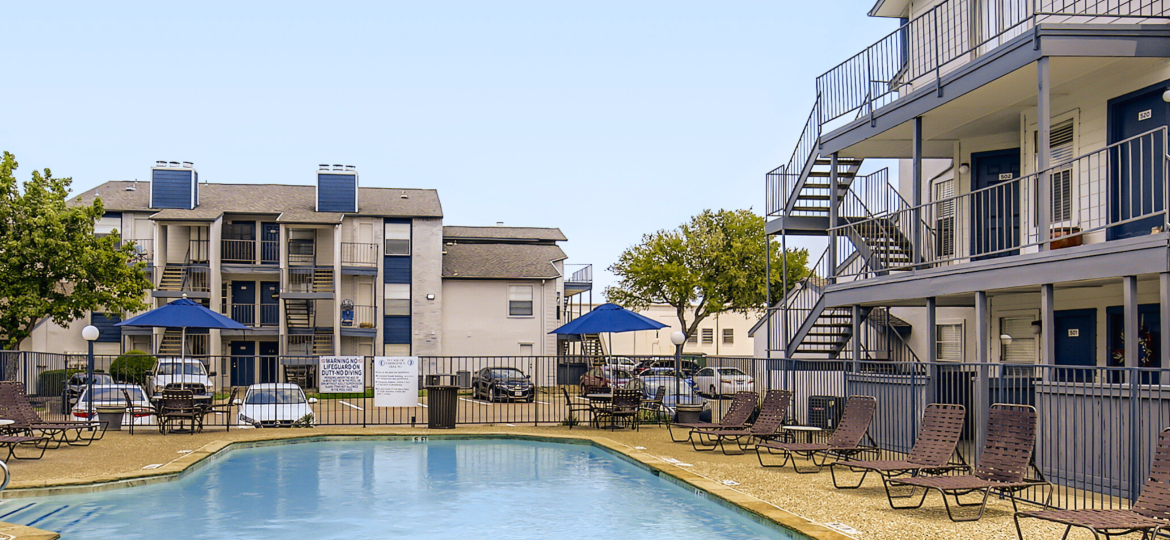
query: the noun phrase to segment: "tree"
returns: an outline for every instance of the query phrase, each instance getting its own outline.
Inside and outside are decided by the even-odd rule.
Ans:
[[[39,322],[48,318],[64,327],[92,310],[118,313],[140,311],[149,307],[143,300],[143,291],[152,287],[144,272],[145,263],[129,264],[134,251],[132,244],[119,247],[117,235],[94,236],[95,224],[105,213],[99,198],[89,205],[67,203],[71,178],[53,178],[50,170],[33,171],[31,179],[20,189],[14,173],[18,165],[12,153],[4,152],[0,167],[0,277],[0,346],[14,351]]]
[[[773,300],[783,297],[783,259],[779,243],[765,235],[765,219],[747,210],[706,210],[675,230],[662,230],[643,236],[642,243],[623,252],[616,263],[608,269],[621,279],[605,291],[607,300],[631,309],[643,309],[652,304],[666,304],[675,308],[680,327],[688,337],[694,335],[700,323],[708,316],[729,311],[746,314],[766,308],[766,242],[771,242],[771,278]],[[807,274],[807,249],[788,250],[788,288]]]

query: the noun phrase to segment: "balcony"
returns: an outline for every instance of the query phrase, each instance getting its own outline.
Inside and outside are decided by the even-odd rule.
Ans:
[[[380,262],[378,257],[379,253],[378,244],[372,243],[357,243],[343,242],[341,245],[341,262],[343,266],[356,266],[377,267]]]
[[[959,265],[1038,252],[1045,246],[1051,251],[1141,236],[1166,231],[1169,159],[1167,152],[1167,127],[1161,127],[1040,171],[969,193],[941,199],[915,207],[900,205],[862,220],[850,221],[834,229],[842,240],[835,260],[841,262],[835,273],[839,282],[898,275],[902,272]],[[831,265],[819,265],[813,269],[817,276],[831,276]],[[1046,183],[1047,198],[1040,195],[1041,181]]]
[[[275,327],[279,325],[279,311],[280,309],[278,304],[263,304],[233,303],[230,306],[230,318],[246,326],[255,327]]]
[[[153,239],[124,239],[119,242],[119,248],[128,245],[133,245],[133,254],[130,259],[130,263],[144,262],[149,265],[153,260]]]
[[[210,267],[203,265],[182,265],[176,264],[155,268],[154,275],[159,277],[151,296],[157,297],[176,298],[185,294],[192,298],[210,298]]]
[[[824,126],[838,120],[851,121],[868,117],[872,123],[875,111],[895,103],[919,89],[933,88],[948,74],[987,56],[1015,38],[1039,30],[1043,24],[1078,25],[1138,25],[1154,23],[1164,24],[1170,16],[1170,5],[1146,0],[1117,0],[1106,2],[1069,2],[1065,0],[1002,0],[995,2],[968,0],[946,0],[923,13],[872,45],[817,78],[817,102],[812,115],[818,134],[827,131]],[[790,163],[788,173],[797,172]]]
[[[288,269],[288,276],[282,292],[282,298],[332,298],[336,286],[332,267],[298,267]]]
[[[311,240],[289,240],[288,245],[288,261],[290,265],[316,265],[316,257],[315,242]]]
[[[221,261],[225,263],[248,264],[259,264],[274,265],[279,263],[279,242],[272,241],[240,240],[226,239],[221,241]]]
[[[376,335],[378,325],[377,322],[377,310],[376,306],[364,305],[355,305],[352,310],[346,310],[343,303],[343,308],[340,313],[340,325],[342,335],[351,336],[372,336]]]

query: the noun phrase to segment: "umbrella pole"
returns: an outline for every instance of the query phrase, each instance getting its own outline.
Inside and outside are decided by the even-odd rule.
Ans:
[[[185,335],[185,326],[181,330],[181,346],[179,358],[186,358]]]

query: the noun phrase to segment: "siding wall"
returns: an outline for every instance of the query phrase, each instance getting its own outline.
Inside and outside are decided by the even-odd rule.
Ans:
[[[357,175],[318,174],[317,201],[317,210],[321,212],[354,212],[358,210],[357,192],[358,182]]]
[[[194,181],[194,170],[152,170],[151,201],[152,208],[170,208],[189,209],[195,206],[193,199],[192,190]]]

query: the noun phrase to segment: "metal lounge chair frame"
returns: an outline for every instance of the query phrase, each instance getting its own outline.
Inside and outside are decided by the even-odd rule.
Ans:
[[[690,440],[690,433],[695,430],[738,429],[745,429],[751,416],[754,412],[759,399],[758,394],[753,391],[739,391],[733,397],[733,401],[718,423],[708,422],[673,424],[668,422],[667,426],[672,442],[686,442]],[[685,438],[676,438],[672,431],[676,428],[682,430],[688,430]]]
[[[697,451],[713,451],[716,445],[727,455],[737,455],[744,454],[754,440],[765,441],[784,435],[777,432],[788,419],[788,412],[792,399],[792,393],[787,390],[770,390],[766,392],[758,417],[750,428],[742,430],[695,430],[691,432],[690,437],[693,448]],[[726,442],[734,442],[737,451],[729,452]]]
[[[963,405],[933,403],[926,407],[915,444],[904,460],[894,460],[842,461],[831,464],[830,469],[834,485],[837,489],[855,489],[860,487],[870,472],[878,474],[883,483],[888,499],[903,498],[907,495],[892,495],[888,480],[903,476],[936,475],[959,470],[971,470],[957,448],[967,413]],[[861,476],[855,485],[844,485],[838,481],[837,467],[849,468],[854,473],[860,472]]]
[[[59,448],[61,444],[76,446],[87,446],[94,441],[103,438],[106,430],[106,423],[99,421],[71,421],[45,422],[36,411],[28,399],[23,382],[16,381],[0,381],[0,417],[15,420],[7,429],[9,433],[32,437],[38,436],[43,437],[45,448]]]
[[[1020,524],[1020,518],[1034,518],[1064,524],[1066,528],[1062,538],[1066,539],[1073,526],[1089,529],[1095,538],[1100,538],[1099,533],[1107,538],[1141,531],[1143,540],[1156,538],[1160,532],[1170,527],[1170,427],[1161,432],[1149,476],[1137,499],[1129,510],[1115,509],[1101,509],[1045,510],[1015,513],[1013,517],[1017,535],[1020,540],[1024,539]]]
[[[1036,436],[1037,413],[1034,407],[1026,405],[1004,404],[993,404],[989,414],[987,439],[973,474],[952,476],[917,477],[890,481],[891,486],[908,486],[925,489],[917,504],[906,506],[896,506],[890,499],[891,507],[895,509],[921,508],[929,491],[937,490],[942,497],[949,518],[954,522],[979,520],[982,516],[990,493],[994,490],[1011,499],[1014,511],[1016,507],[1015,491],[1048,485],[1037,468],[1038,479],[1026,478],[1029,469],[1035,469],[1032,459]],[[963,507],[979,506],[977,515],[956,518],[947,495],[954,497],[956,506]],[[980,502],[962,503],[960,496],[981,492],[983,496]],[[1053,494],[1049,491],[1048,499]]]
[[[869,428],[876,411],[877,402],[875,397],[858,395],[848,397],[840,422],[826,443],[765,442],[757,444],[755,448],[757,457],[761,465],[767,467],[782,467],[791,462],[795,471],[802,474],[819,472],[828,462],[831,457],[837,460],[843,457],[847,459],[859,454],[868,453],[877,454],[877,446],[869,435]],[[783,460],[778,464],[767,464],[762,457],[761,447],[766,449],[768,455],[783,454]],[[813,468],[802,470],[796,464],[796,456],[801,456],[813,464]],[[869,445],[862,445],[862,439],[868,439]],[[821,455],[821,462],[817,463],[816,458]]]

